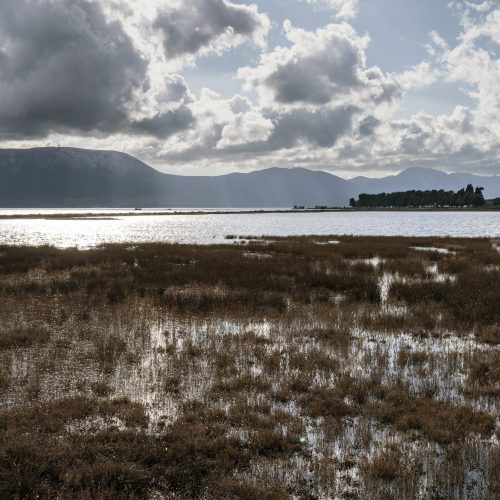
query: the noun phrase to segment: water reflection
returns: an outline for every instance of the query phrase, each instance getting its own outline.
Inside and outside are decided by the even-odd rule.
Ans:
[[[229,235],[257,236],[266,235],[279,236],[306,235],[369,235],[392,236],[444,236],[467,237],[500,237],[500,212],[330,212],[322,213],[208,214],[123,216],[108,220],[95,219],[77,220],[56,220],[32,219],[0,220],[0,244],[19,245],[54,245],[60,247],[75,247],[86,248],[109,242],[117,243],[169,242],[207,244],[229,242],[225,238]],[[112,215],[112,211],[107,211],[105,215]]]

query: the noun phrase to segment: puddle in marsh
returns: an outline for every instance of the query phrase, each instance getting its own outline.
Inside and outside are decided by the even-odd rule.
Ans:
[[[495,350],[500,354],[500,349],[476,342],[473,337],[463,338],[444,332],[438,337],[417,338],[403,332],[390,334],[364,331],[354,327],[346,348],[326,348],[307,333],[327,326],[322,320],[299,322],[256,321],[178,320],[172,318],[156,323],[150,330],[150,338],[143,343],[138,361],[131,365],[122,360],[114,371],[112,382],[118,396],[126,396],[144,405],[155,424],[158,420],[171,421],[176,417],[180,402],[200,398],[209,391],[214,375],[210,352],[220,352],[233,340],[250,334],[249,341],[260,338],[264,341],[258,349],[264,349],[267,354],[280,353],[285,364],[290,351],[302,356],[319,351],[336,362],[339,368],[327,378],[318,373],[317,380],[334,387],[339,374],[348,373],[359,379],[367,379],[379,375],[382,384],[388,386],[395,383],[404,383],[414,394],[432,394],[435,399],[455,404],[469,404],[475,408],[495,414],[497,404],[493,398],[484,397],[470,398],[464,391],[469,361],[475,354]],[[257,376],[266,370],[252,355],[253,346],[241,347],[240,358],[236,360],[242,372]],[[174,391],[168,386],[175,382]],[[291,376],[292,370],[285,376]]]
[[[446,248],[434,247],[410,247],[414,250],[424,252],[433,252],[443,254],[455,255],[457,253],[454,251],[450,250]]]
[[[360,264],[364,264],[368,266],[372,266],[373,268],[377,268],[386,260],[376,256],[375,257],[363,259],[353,259],[347,260],[348,263],[352,265]]]
[[[225,354],[234,359],[235,376],[249,376],[254,379],[265,378],[274,390],[310,369],[300,365],[319,355],[336,368],[330,372],[313,368],[313,384],[333,388],[348,374],[354,380],[379,380],[383,387],[398,383],[407,386],[410,393],[454,404],[465,404],[496,416],[498,412],[498,401],[491,397],[470,395],[464,392],[470,359],[475,355],[499,349],[479,343],[472,337],[462,338],[443,331],[438,337],[417,337],[401,332],[388,333],[368,332],[356,326],[354,317],[349,337],[341,341],[321,342],[315,333],[332,325],[331,318],[309,311],[268,318],[183,318],[152,313],[146,309],[136,310],[125,322],[114,316],[105,333],[106,342],[87,339],[73,352],[71,346],[59,357],[53,357],[54,347],[11,352],[13,382],[29,377],[28,370],[34,367],[44,372],[39,389],[42,400],[78,392],[78,380],[91,384],[99,382],[109,384],[113,397],[125,397],[144,406],[150,419],[150,433],[174,423],[183,402],[206,399],[217,379],[218,359]],[[327,462],[334,462],[337,472],[331,479],[311,486],[319,497],[328,498],[345,495],[363,496],[365,486],[361,478],[363,467],[388,446],[404,450],[405,459],[419,464],[423,471],[415,484],[415,498],[426,498],[436,483],[443,479],[447,464],[443,448],[427,439],[409,439],[408,435],[364,417],[345,417],[337,430],[328,430],[323,420],[304,416],[300,408],[292,402],[285,404],[274,401],[270,411],[285,411],[304,420],[310,461],[296,455],[297,463],[275,461],[252,465],[249,477],[280,477],[284,480],[302,481],[314,477],[311,467],[321,467]],[[488,477],[486,472],[493,444],[473,439],[463,445],[462,454],[474,456],[477,472],[469,468],[464,471],[464,484],[471,498],[483,499]],[[96,418],[72,423],[71,431],[92,433],[104,429],[123,429],[123,422],[116,418]],[[112,353],[117,332],[125,336],[126,351],[104,370],[95,359],[95,352],[110,345],[103,353]],[[262,361],[277,354],[278,370],[273,371]],[[267,396],[248,393],[248,403],[268,400]],[[105,320],[95,316],[95,326]],[[61,362],[71,351],[73,356]],[[380,308],[394,306],[388,303]]]
[[[439,283],[443,283],[449,281],[456,281],[456,276],[447,273],[443,273],[439,271],[438,263],[427,267],[426,272],[428,276],[433,281]]]
[[[314,243],[317,245],[339,245],[341,242],[338,240],[331,240],[329,241],[315,241]]]
[[[271,258],[274,256],[272,254],[259,252],[247,252],[243,253],[243,256],[247,258],[260,259],[266,259]]]
[[[4,297],[0,342],[16,342],[17,328],[28,335],[22,348],[0,348],[0,407],[30,405],[76,396],[90,400],[100,410],[67,423],[67,433],[93,434],[101,430],[129,432],[133,425],[142,425],[144,419],[128,420],[126,410],[108,414],[99,405],[118,399],[130,411],[149,416],[148,437],[162,438],[179,425],[197,429],[221,427],[222,439],[235,437],[243,449],[252,453],[251,463],[236,472],[252,484],[300,485],[296,498],[488,498],[487,484],[493,484],[494,453],[498,443],[498,405],[495,368],[500,352],[496,346],[495,277],[484,272],[484,267],[500,262],[490,240],[472,243],[429,239],[423,254],[396,246],[390,253],[383,243],[367,242],[355,253],[327,238],[331,247],[303,244],[264,246],[226,247],[219,261],[213,248],[208,256],[192,248],[166,248],[163,265],[159,265],[155,248],[147,260],[144,248],[135,255],[111,253],[96,269],[68,266],[49,275],[43,269],[3,276]],[[455,310],[454,295],[427,298],[426,289],[456,292],[453,281],[471,278],[480,264],[480,283],[466,292],[482,290],[488,305],[486,322],[471,313],[468,331],[460,309]],[[242,272],[225,275],[229,252]],[[432,248],[442,245],[461,253],[456,256],[437,255]],[[50,328],[50,334],[30,344],[30,337],[38,329]],[[82,282],[75,291],[66,289],[74,278],[74,272]],[[277,260],[274,267],[262,260],[268,252]],[[111,293],[117,280],[123,295]],[[467,255],[476,256],[467,264]]]

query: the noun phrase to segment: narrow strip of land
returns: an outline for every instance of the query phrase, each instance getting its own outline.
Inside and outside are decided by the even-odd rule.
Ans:
[[[346,213],[359,212],[500,212],[500,207],[462,208],[452,207],[435,208],[337,208],[317,209],[313,208],[297,209],[281,209],[229,210],[224,209],[218,210],[197,210],[193,211],[183,210],[159,211],[141,211],[101,213],[94,213],[90,212],[86,213],[27,213],[5,214],[0,213],[0,220],[24,220],[28,219],[45,220],[115,220],[122,217],[168,216],[223,215],[250,215],[273,214],[294,214],[325,213],[342,212]]]

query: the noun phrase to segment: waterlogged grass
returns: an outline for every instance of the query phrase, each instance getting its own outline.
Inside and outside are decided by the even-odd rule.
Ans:
[[[207,247],[172,245],[112,245],[89,251],[4,247],[0,249],[0,498],[368,498],[372,499],[495,498],[500,495],[499,407],[500,367],[500,255],[495,242],[485,239],[411,238],[302,237],[265,239],[232,238],[228,245]]]

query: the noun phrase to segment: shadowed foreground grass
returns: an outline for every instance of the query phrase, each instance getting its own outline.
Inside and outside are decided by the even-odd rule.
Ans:
[[[487,239],[320,237],[258,239],[232,238],[222,246],[156,245],[111,245],[88,251],[0,246],[0,498],[312,498],[423,499],[431,498],[493,499],[500,495],[499,407],[500,383],[500,255],[497,242]]]

